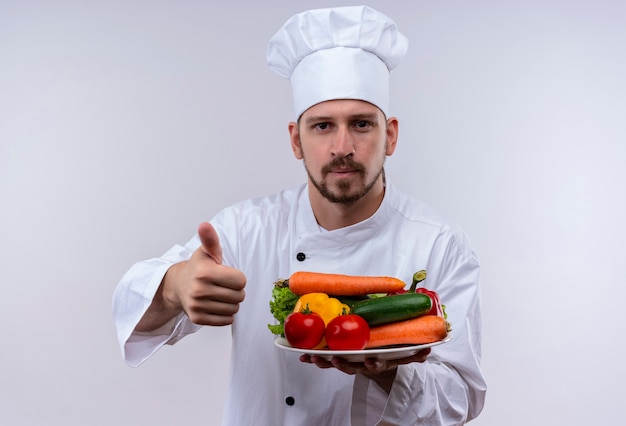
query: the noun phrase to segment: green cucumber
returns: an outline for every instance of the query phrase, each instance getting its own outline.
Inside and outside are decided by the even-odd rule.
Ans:
[[[432,302],[428,295],[420,293],[407,293],[397,294],[381,297],[368,299],[355,303],[352,308],[351,313],[358,315],[365,319],[369,326],[374,326],[414,318],[425,314],[431,310]]]
[[[348,305],[351,310],[353,306],[357,303],[368,299],[369,298],[366,294],[361,296],[333,296],[336,298],[342,303]]]

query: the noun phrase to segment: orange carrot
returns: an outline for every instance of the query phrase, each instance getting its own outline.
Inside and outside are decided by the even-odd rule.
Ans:
[[[353,276],[347,275],[300,271],[292,274],[288,280],[280,280],[275,283],[276,286],[283,287],[288,286],[292,292],[298,295],[317,292],[332,295],[350,296],[395,292],[404,288],[405,284],[402,280],[393,277],[379,276]]]
[[[370,337],[367,348],[371,348],[394,345],[407,344],[417,345],[436,342],[444,339],[447,335],[450,329],[449,323],[443,317],[432,315],[426,315],[407,320],[395,322],[373,327],[370,330]]]

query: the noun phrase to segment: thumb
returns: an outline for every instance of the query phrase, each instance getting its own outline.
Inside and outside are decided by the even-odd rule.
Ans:
[[[217,263],[222,264],[222,249],[219,241],[219,237],[214,227],[209,222],[202,222],[197,229],[201,244],[200,249],[203,252]]]

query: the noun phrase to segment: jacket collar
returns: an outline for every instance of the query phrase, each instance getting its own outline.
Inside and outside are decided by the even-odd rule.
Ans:
[[[304,184],[301,189],[298,199],[298,206],[296,218],[296,226],[298,238],[311,238],[321,241],[326,241],[330,244],[336,245],[344,243],[348,244],[373,238],[389,220],[392,213],[391,201],[394,195],[395,190],[387,178],[385,194],[382,203],[374,214],[368,218],[360,222],[350,226],[331,231],[327,231],[321,230],[315,218],[308,194],[308,184]]]

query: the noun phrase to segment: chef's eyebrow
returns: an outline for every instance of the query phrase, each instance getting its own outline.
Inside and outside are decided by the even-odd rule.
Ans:
[[[375,122],[377,121],[377,113],[358,113],[348,116],[349,121],[359,121],[363,120]],[[305,126],[310,124],[336,120],[336,117],[325,115],[320,115],[316,116],[308,116],[304,121]]]

